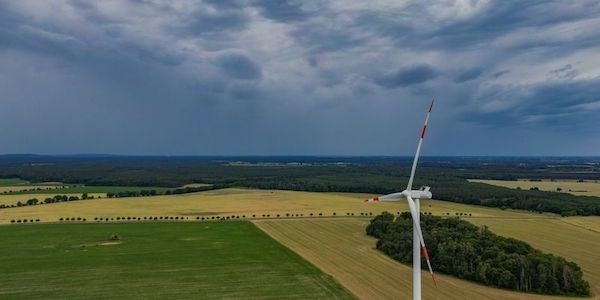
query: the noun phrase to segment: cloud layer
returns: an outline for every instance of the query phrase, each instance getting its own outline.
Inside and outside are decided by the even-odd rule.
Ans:
[[[569,3],[564,1],[358,1],[210,0],[142,1],[25,0],[0,2],[0,124],[2,128],[0,153],[79,153],[84,152],[130,154],[278,154],[411,155],[429,98],[435,96],[438,100],[432,120],[426,154],[478,155],[600,155],[600,30],[600,3],[590,0]]]

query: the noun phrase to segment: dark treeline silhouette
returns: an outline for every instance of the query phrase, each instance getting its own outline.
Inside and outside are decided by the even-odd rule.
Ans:
[[[163,186],[175,188],[191,182],[214,184],[213,189],[232,186],[266,189],[277,189],[324,192],[354,192],[384,194],[404,189],[410,169],[411,158],[384,157],[182,157],[112,157],[108,156],[92,157],[0,156],[0,177],[7,178],[17,177],[35,182],[56,181],[90,185],[145,186]],[[538,158],[424,157],[419,166],[415,185],[430,185],[435,199],[494,207],[557,213],[564,216],[577,215],[600,215],[600,197],[577,196],[565,193],[530,190],[519,190],[466,181],[467,178],[502,179],[515,179],[519,178],[600,180],[600,161],[596,158]],[[174,189],[171,194],[185,193],[187,189]],[[115,197],[134,196],[126,192]]]
[[[578,265],[563,258],[542,252],[519,240],[499,236],[493,233],[484,226],[480,228],[466,221],[455,218],[445,218],[422,214],[421,225],[431,261],[436,271],[453,275],[465,279],[497,287],[533,293],[560,295],[587,296],[591,293],[589,284],[582,279],[582,271]],[[377,248],[391,257],[404,263],[412,263],[412,219],[409,213],[404,213],[396,218],[391,213],[384,213],[375,217],[366,229],[367,234],[378,238]]]

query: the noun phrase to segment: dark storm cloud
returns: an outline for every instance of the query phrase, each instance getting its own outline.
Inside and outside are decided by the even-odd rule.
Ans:
[[[479,97],[479,106],[474,106],[462,116],[468,122],[475,122],[497,126],[506,126],[506,124],[527,124],[531,125],[542,124],[550,128],[560,127],[567,128],[593,128],[600,125],[600,118],[595,118],[600,107],[600,79],[572,82],[549,82],[530,86],[516,87],[492,87]],[[497,102],[501,108],[490,111],[485,111],[486,103]]]
[[[429,97],[436,94],[439,104],[431,121],[432,142],[444,147],[426,148],[427,154],[535,154],[527,147],[511,147],[514,137],[526,141],[535,139],[539,149],[553,149],[553,154],[590,154],[600,147],[600,97],[600,65],[597,52],[600,47],[600,2],[594,0],[566,1],[390,1],[385,3],[362,1],[206,0],[155,1],[20,0],[0,2],[0,128],[15,129],[1,132],[0,153],[9,152],[171,154],[409,154],[414,150],[403,140],[413,137],[422,121],[419,113],[405,113],[399,127],[398,113],[426,107]],[[498,134],[493,146],[485,140],[490,133]],[[451,143],[464,137],[467,126],[470,141]],[[523,132],[524,128],[531,129],[533,136]]]
[[[438,72],[429,65],[415,65],[403,68],[402,68],[397,71],[387,74],[381,77],[375,79],[375,83],[383,87],[388,88],[394,88],[408,86],[423,83],[432,79],[436,78],[438,76]]]
[[[499,71],[492,74],[492,77],[497,78],[498,78],[511,72],[509,71],[511,70],[501,70],[503,71]]]
[[[468,70],[462,72],[455,78],[455,82],[464,82],[472,80],[477,78],[482,75],[483,71],[482,69],[476,69],[478,68],[474,69]]]
[[[386,13],[377,12],[370,10],[358,13],[356,17],[356,26],[369,29],[391,38],[404,47],[413,48],[421,48],[442,47],[447,50],[463,49],[479,45],[486,46],[485,42],[492,41],[504,35],[528,28],[542,28],[595,17],[600,13],[600,2],[594,1],[574,2],[534,0],[528,1],[508,0],[510,1],[490,1],[486,7],[469,18],[457,18],[456,20],[440,22],[428,9],[436,4],[441,5],[436,1],[425,1],[413,2],[399,10]],[[600,33],[596,33],[594,38],[589,39],[579,39],[564,43],[551,39],[526,39],[510,46],[516,48],[530,48],[548,46],[560,46],[563,52],[567,49],[576,49],[584,45],[597,44],[600,39]],[[413,19],[405,16],[418,16],[428,21],[421,25]],[[472,3],[479,3],[484,1],[472,1]]]
[[[572,66],[571,64],[568,64],[560,68],[550,71],[550,74],[555,77],[559,79],[572,79],[578,75],[579,71]]]
[[[222,71],[227,75],[232,78],[245,80],[260,79],[262,75],[262,73],[259,65],[257,64],[249,58],[241,54],[230,53],[228,54],[223,54],[217,58],[217,64]]]
[[[256,0],[252,2],[255,6],[259,8],[263,16],[270,19],[281,22],[291,22],[305,20],[308,16],[306,12],[302,10],[301,1],[287,0]]]
[[[201,35],[209,33],[220,33],[230,31],[238,31],[244,29],[248,24],[251,18],[241,8],[233,5],[233,4],[222,3],[220,4],[212,4],[217,8],[216,12],[210,13],[203,11],[198,11],[188,16],[181,25],[175,27],[185,34],[197,35]]]

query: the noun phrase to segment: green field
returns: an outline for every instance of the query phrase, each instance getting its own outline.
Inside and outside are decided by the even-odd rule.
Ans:
[[[30,183],[31,182],[27,181],[17,178],[0,178],[0,186],[6,186],[25,185],[29,185]]]
[[[0,251],[0,299],[44,298],[49,299],[65,298],[72,299],[106,298],[171,299],[177,298],[214,299],[230,298],[277,299],[287,298],[304,299],[353,299],[352,295],[331,278],[293,252],[276,242],[249,222],[214,222],[210,223],[147,223],[113,224],[56,224],[13,226],[0,226],[1,245]],[[116,242],[108,240],[114,234],[118,234],[120,241]]]

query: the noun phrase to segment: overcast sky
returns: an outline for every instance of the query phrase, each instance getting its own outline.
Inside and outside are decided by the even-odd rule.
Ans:
[[[437,97],[423,153],[427,155],[600,155],[600,2],[596,0],[568,1],[426,1],[370,0],[287,1],[281,0],[72,1],[0,0],[0,153],[29,153],[52,154],[87,153],[192,155],[412,155],[430,98]]]

